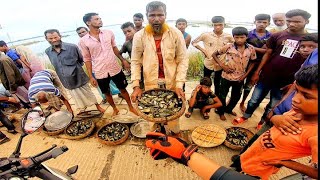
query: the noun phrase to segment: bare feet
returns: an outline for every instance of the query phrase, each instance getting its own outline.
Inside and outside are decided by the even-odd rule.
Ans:
[[[245,113],[246,109],[246,106],[245,108],[244,103],[240,103],[240,109],[242,113]]]
[[[220,120],[221,120],[225,121],[226,119],[227,118],[223,115],[220,115]]]
[[[112,116],[118,115],[119,114],[119,110],[118,109],[114,109],[113,112]]]
[[[233,112],[225,112],[229,114],[230,114],[234,116],[237,116],[237,113],[236,113],[232,111]]]
[[[102,108],[99,104],[96,104],[96,106],[97,110],[98,110],[102,113],[104,113],[106,110]]]
[[[130,112],[131,112],[138,116],[138,114],[136,110],[132,107],[133,108],[129,108]]]

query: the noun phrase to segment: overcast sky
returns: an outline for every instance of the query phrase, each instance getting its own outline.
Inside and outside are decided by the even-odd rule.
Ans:
[[[145,5],[152,0],[149,0],[96,0],[27,0],[23,1],[19,0],[6,1],[5,6],[1,7],[0,25],[3,27],[0,30],[0,36],[7,33],[14,37],[25,37],[37,35],[42,35],[42,32],[50,28],[56,28],[62,31],[72,30],[79,26],[85,26],[81,19],[85,13],[92,12],[97,12],[101,17],[105,25],[112,24],[121,24],[127,21],[132,21],[132,14],[140,12],[145,16]],[[221,15],[225,17],[227,22],[232,21],[240,21],[253,22],[255,15],[259,13],[266,13],[271,15],[277,12],[286,12],[292,9],[302,9],[311,13],[310,23],[309,28],[317,29],[318,15],[318,0],[269,0],[265,1],[253,0],[224,0],[220,1],[210,0],[196,0],[192,1],[180,0],[162,0],[167,6],[167,19],[176,19],[182,17],[188,20],[210,20],[212,16]]]

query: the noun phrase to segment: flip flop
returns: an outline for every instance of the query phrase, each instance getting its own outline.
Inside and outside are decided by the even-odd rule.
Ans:
[[[247,121],[248,120],[242,117],[238,117],[240,118],[235,118],[232,122],[233,125],[238,125],[243,123]]]
[[[209,119],[209,116],[207,112],[206,112],[202,114],[203,118],[205,119]]]
[[[189,112],[185,113],[185,117],[188,118],[192,117],[191,116],[191,114],[192,113]]]

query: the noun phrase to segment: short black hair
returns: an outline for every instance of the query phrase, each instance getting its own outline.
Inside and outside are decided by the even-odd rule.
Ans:
[[[232,34],[233,36],[238,35],[244,35],[248,36],[248,30],[244,27],[236,27],[232,29]]]
[[[214,16],[213,18],[212,16],[211,22],[214,23],[225,23],[225,20],[223,16]]]
[[[268,20],[268,22],[270,22],[271,16],[268,14],[257,14],[255,17],[255,21],[260,20]]]
[[[318,43],[318,33],[307,33],[309,34],[305,34],[301,39],[300,42],[303,41],[312,41],[316,43]]]
[[[153,1],[149,3],[148,3],[146,7],[146,13],[147,15],[149,11],[155,10],[160,8],[161,7],[162,7],[166,15],[166,6],[163,2],[159,1]]]
[[[136,13],[132,16],[135,17],[143,19],[143,14],[139,13]]]
[[[49,33],[51,33],[49,34],[56,32],[61,38],[61,35],[59,31],[60,30],[54,29],[49,29],[45,31],[44,34],[46,38],[46,34]]]
[[[122,30],[126,28],[130,27],[134,28],[134,24],[131,22],[127,22],[123,24],[122,23],[121,28]]]
[[[98,13],[92,12],[93,13],[88,13],[83,16],[83,22],[88,26],[86,22],[90,21],[92,17],[93,16],[100,15]]]
[[[318,64],[314,64],[314,65],[307,66],[300,69],[295,75],[295,79],[297,84],[302,87],[304,88],[311,89],[314,85],[318,89],[319,82],[318,71]]]
[[[211,78],[207,77],[202,77],[204,78],[200,79],[200,85],[204,85],[210,87],[212,86],[212,82]]]
[[[0,42],[0,47],[7,46],[6,42],[2,40]]]
[[[80,27],[76,28],[76,31],[79,31],[81,29],[86,29],[84,30],[88,31],[88,28],[86,27]]]
[[[187,20],[183,18],[180,18],[176,20],[176,25],[180,22],[185,22],[187,25]]]
[[[290,10],[284,15],[288,18],[290,18],[294,16],[301,16],[306,20],[308,20],[311,16],[311,14],[304,10],[298,9],[292,9],[294,10]]]

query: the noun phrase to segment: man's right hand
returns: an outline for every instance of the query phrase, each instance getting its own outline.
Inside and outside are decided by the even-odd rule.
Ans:
[[[302,129],[298,123],[295,121],[300,121],[302,117],[302,115],[301,114],[294,111],[295,110],[291,110],[281,115],[275,115],[270,119],[274,126],[280,130],[284,135],[288,135],[288,133],[296,134],[300,134],[302,130]]]
[[[16,103],[14,104],[19,103],[14,97],[8,97],[8,102],[12,103]]]
[[[259,79],[259,73],[255,72],[252,76],[251,80],[251,84],[254,85],[256,85]]]
[[[141,87],[136,86],[135,88],[134,86],[134,90],[132,94],[131,95],[131,100],[132,102],[136,102],[136,100],[140,98],[143,92],[142,91],[140,88]]]
[[[97,80],[95,78],[91,77],[90,80],[90,82],[93,87],[97,87],[98,85]]]

